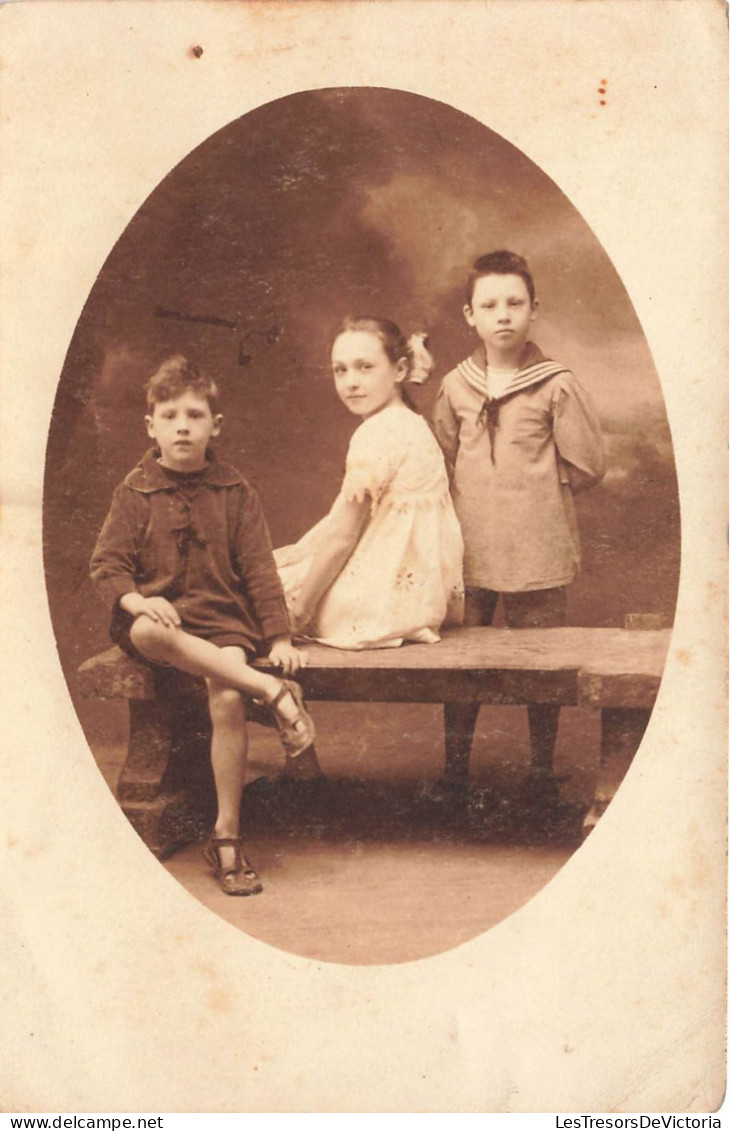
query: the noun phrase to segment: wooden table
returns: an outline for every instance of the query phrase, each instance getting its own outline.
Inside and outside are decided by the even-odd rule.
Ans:
[[[447,631],[439,644],[353,652],[307,644],[308,664],[299,677],[308,699],[371,702],[443,703],[447,701],[476,701],[486,705],[538,703],[585,707],[602,711],[601,746],[595,800],[583,824],[587,833],[596,824],[626,772],[647,725],[663,672],[670,636],[670,630],[638,631],[602,628],[501,629],[480,627]],[[176,780],[175,764],[185,745],[207,746],[209,734],[203,682],[132,660],[115,647],[85,662],[79,670],[79,690],[84,696],[127,700],[130,712],[129,748],[118,786],[118,798],[127,816],[152,850],[162,857],[185,840],[186,799]]]

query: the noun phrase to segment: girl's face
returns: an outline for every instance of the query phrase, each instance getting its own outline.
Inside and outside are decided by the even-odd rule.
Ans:
[[[332,352],[332,367],[337,394],[352,413],[367,418],[380,411],[388,405],[401,399],[400,386],[407,374],[408,364],[405,357],[395,363],[390,360],[379,337],[370,331],[345,331],[336,338]]]

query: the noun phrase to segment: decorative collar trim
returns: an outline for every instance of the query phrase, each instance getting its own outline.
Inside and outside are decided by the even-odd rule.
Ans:
[[[493,398],[489,396],[487,386],[486,358],[484,347],[479,347],[472,356],[459,364],[457,370],[469,386],[487,400],[502,401],[515,393],[559,374],[569,372],[566,367],[544,356],[538,346],[531,342],[527,342],[518,369],[500,396]]]
[[[126,477],[124,481],[127,486],[146,495],[161,490],[177,490],[178,484],[168,477],[157,461],[160,454],[159,449],[153,447],[147,451],[138,465]],[[227,487],[245,483],[244,478],[235,468],[227,464],[218,462],[213,452],[209,449],[206,454],[207,463],[202,472],[200,482],[202,486],[215,487]]]

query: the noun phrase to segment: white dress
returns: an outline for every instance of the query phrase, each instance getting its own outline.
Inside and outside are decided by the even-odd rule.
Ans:
[[[461,623],[463,609],[462,536],[452,503],[443,455],[426,421],[400,402],[390,405],[364,421],[353,435],[346,460],[346,471],[341,490],[329,514],[293,545],[275,550],[275,558],[289,607],[296,598],[316,552],[327,541],[333,517],[344,503],[371,498],[371,513],[353,553],[320,602],[306,634],[318,642],[345,649],[396,647],[407,641],[435,643],[442,623]]]

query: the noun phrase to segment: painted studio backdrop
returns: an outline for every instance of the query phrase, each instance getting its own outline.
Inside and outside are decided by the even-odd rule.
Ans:
[[[462,316],[466,275],[475,256],[504,246],[525,255],[533,271],[541,307],[532,335],[543,349],[573,369],[594,397],[604,430],[609,470],[603,485],[576,498],[583,553],[583,573],[569,591],[569,624],[621,627],[626,613],[660,613],[672,620],[679,562],[678,510],[673,456],[660,384],[642,331],[620,279],[589,227],[556,185],[522,153],[477,121],[431,99],[391,90],[350,88],[299,93],[269,104],[224,127],[184,159],[152,193],[122,235],[102,268],[77,325],[60,379],[48,445],[45,505],[46,573],[59,654],[73,696],[77,665],[108,645],[108,615],[88,581],[88,560],[114,488],[147,448],[142,385],[163,356],[181,350],[210,371],[220,385],[224,425],[217,450],[258,486],[275,546],[294,541],[329,509],[338,489],[349,439],[358,423],[335,396],[328,362],[333,333],[345,314],[369,313],[392,319],[406,332],[427,330],[437,369],[416,398],[428,415],[442,375],[473,350],[475,341]],[[92,747],[103,739],[114,713],[78,700],[77,709]],[[438,726],[432,733],[438,773],[441,736]]]

